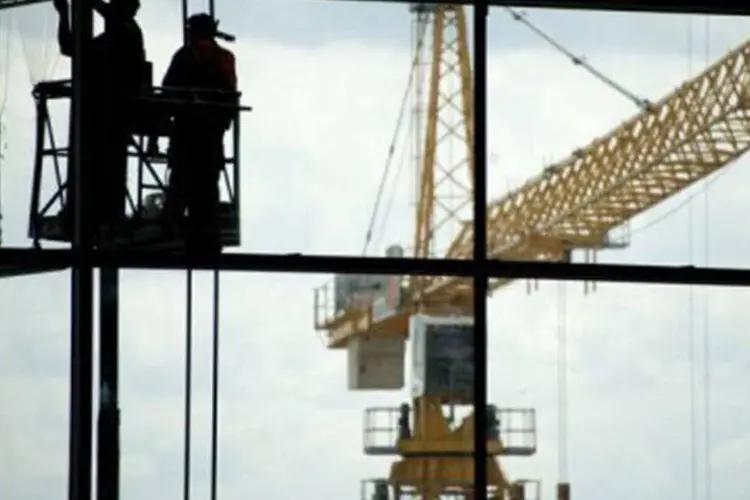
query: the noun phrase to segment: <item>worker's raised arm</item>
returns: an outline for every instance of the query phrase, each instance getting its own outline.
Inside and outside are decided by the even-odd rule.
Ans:
[[[68,57],[72,57],[73,47],[73,41],[69,18],[69,6],[67,0],[54,0],[53,5],[57,12],[59,17],[57,34],[58,42],[61,54]]]
[[[110,12],[111,6],[102,0],[95,0],[93,4],[94,10],[101,15],[104,19],[108,19]]]
[[[108,4],[102,0],[93,0],[93,9],[104,19],[106,23],[117,24],[123,25],[132,20],[137,12],[140,8],[140,0],[111,0]]]

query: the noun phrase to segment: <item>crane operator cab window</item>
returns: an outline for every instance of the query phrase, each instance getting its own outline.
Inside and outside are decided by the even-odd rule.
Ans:
[[[92,134],[99,145],[93,149],[92,174],[86,185],[94,204],[96,245],[103,248],[124,247],[152,250],[218,252],[222,247],[239,245],[239,198],[234,185],[239,173],[239,112],[250,108],[240,106],[233,54],[215,41],[221,39],[230,41],[234,38],[218,31],[218,23],[205,13],[190,17],[188,24],[189,41],[175,52],[160,87],[154,87],[151,66],[146,60],[142,36],[130,36],[130,75],[138,81],[120,93],[114,87],[98,94],[99,108],[114,108],[116,119],[111,119],[103,113],[95,113],[96,126]],[[72,235],[72,219],[69,208],[71,170],[66,166],[69,148],[57,141],[49,107],[55,101],[69,100],[72,94],[71,80],[40,82],[33,91],[37,112],[37,141],[29,224],[29,235],[39,247],[42,240],[70,242]],[[120,25],[110,21],[113,12],[121,12],[129,7],[129,30],[118,29],[117,33],[141,34],[134,19],[139,0],[112,0],[107,4],[99,1],[98,10],[106,16],[105,31],[91,42],[95,43]],[[55,0],[54,5],[60,15],[60,51],[68,54],[65,35],[69,30],[67,0]]]

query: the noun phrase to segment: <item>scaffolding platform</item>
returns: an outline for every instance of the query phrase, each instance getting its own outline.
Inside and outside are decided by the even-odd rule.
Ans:
[[[169,168],[166,155],[159,148],[148,148],[149,141],[167,140],[171,133],[171,117],[177,112],[185,113],[193,109],[230,106],[233,111],[231,126],[225,136],[225,160],[220,172],[220,196],[218,229],[221,247],[235,247],[241,244],[240,223],[240,199],[238,190],[240,171],[240,112],[251,109],[239,105],[241,93],[231,93],[231,105],[204,100],[207,91],[199,89],[171,89],[151,86],[149,80],[139,96],[133,100],[133,113],[129,128],[130,139],[127,170],[128,178],[134,177],[136,181],[127,187],[124,218],[110,226],[97,228],[95,232],[95,245],[100,248],[179,252],[185,249],[185,228],[190,223],[188,214],[173,227],[165,228],[158,221],[166,194],[169,180]],[[35,247],[40,248],[42,241],[70,242],[72,237],[62,215],[67,193],[67,161],[69,154],[66,136],[64,141],[58,137],[50,111],[50,104],[69,102],[72,94],[71,80],[42,81],[35,86],[32,93],[36,104],[36,145],[28,233]],[[212,91],[207,94],[227,94]]]
[[[417,487],[410,485],[392,485],[390,480],[386,478],[374,478],[361,481],[360,500],[423,500],[424,496],[420,494]],[[541,482],[537,480],[521,479],[510,484],[503,493],[496,485],[488,485],[487,500],[541,500]],[[438,500],[475,500],[472,491],[472,484],[468,482],[464,485],[455,485],[444,488]]]
[[[368,479],[361,482],[360,500],[423,500],[424,497],[415,487],[406,485],[396,486],[391,485],[388,479]],[[467,484],[465,487],[459,486],[448,487],[442,492],[438,498],[440,500],[474,500],[474,496],[466,490],[471,490],[471,485]],[[499,500],[504,498],[495,485],[488,485],[488,500]],[[518,500],[532,500],[531,498],[525,499]]]
[[[488,429],[488,454],[494,455],[528,457],[534,455],[537,449],[536,414],[535,409],[521,408],[496,408],[494,412],[497,423],[494,437],[492,431]],[[379,456],[392,456],[408,454],[411,441],[416,441],[410,436],[404,436],[402,408],[398,407],[375,407],[365,411],[363,445],[365,454]],[[434,455],[448,454],[456,456],[473,454],[473,440],[467,442],[457,434],[448,434],[443,442],[431,441],[435,448]],[[415,427],[413,407],[408,412],[408,429],[411,434]]]
[[[179,251],[184,248],[186,237],[184,232],[178,230],[165,237],[162,225],[156,220],[132,217],[123,220],[118,226],[106,228],[99,246],[103,248],[122,248],[152,250]],[[239,228],[236,223],[236,217],[231,204],[225,202],[220,204],[220,238],[222,247],[228,247],[239,246],[240,242]],[[70,238],[64,227],[63,218],[59,215],[45,215],[37,219],[40,237],[47,241],[68,242]]]

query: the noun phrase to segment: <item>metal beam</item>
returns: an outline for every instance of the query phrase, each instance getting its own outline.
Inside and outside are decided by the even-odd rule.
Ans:
[[[0,10],[15,8],[36,4],[45,3],[53,3],[49,0],[0,0]]]
[[[7,278],[27,276],[52,272],[67,270],[66,266],[56,266],[44,268],[23,267],[11,266],[0,266],[0,278]]]
[[[714,0],[710,2],[702,3],[698,2],[690,3],[683,0],[564,0],[480,0],[420,0],[416,2],[409,0],[326,0],[331,1],[363,2],[387,4],[410,4],[414,3],[435,4],[452,4],[473,5],[482,4],[494,7],[541,8],[562,9],[645,12],[660,13],[682,13],[728,15],[750,15],[750,5],[736,0]]]
[[[73,170],[71,195],[69,199],[74,221],[73,242],[71,254],[75,256],[71,282],[70,365],[70,422],[69,445],[69,500],[91,500],[93,434],[92,430],[93,390],[93,270],[89,257],[92,244],[90,177],[92,133],[95,125],[91,122],[92,108],[91,64],[92,60],[93,16],[93,0],[74,0],[71,4],[73,41],[71,119],[71,165]]]
[[[120,490],[120,421],[119,396],[119,269],[106,267],[100,270],[99,361],[100,387],[97,452],[97,500],[118,500]]]
[[[90,263],[95,267],[116,267],[126,269],[143,269],[184,270],[188,269],[233,271],[238,272],[391,274],[396,275],[458,276],[473,277],[476,265],[470,260],[428,259],[402,259],[374,257],[317,256],[231,253],[212,258],[188,257],[184,255],[161,254],[121,251],[117,252],[93,251],[90,255]],[[539,262],[520,262],[489,260],[486,265],[489,276],[516,279],[530,278],[548,280],[591,281],[662,284],[734,286],[750,286],[750,269],[610,264],[574,264]],[[72,252],[66,249],[34,250],[36,249],[0,249],[0,266],[11,265],[22,267],[70,267],[76,260]]]
[[[474,187],[473,214],[474,226],[481,229],[474,232],[473,253],[473,262],[480,273],[474,276],[473,283],[474,321],[474,347],[473,351],[474,373],[474,488],[472,496],[479,499],[487,498],[488,477],[486,464],[487,460],[487,341],[488,325],[486,296],[489,288],[487,240],[487,204],[488,200],[487,177],[487,49],[487,23],[489,14],[487,6],[473,8],[473,38],[474,46],[473,57],[474,75],[473,102],[472,106],[474,135],[473,139],[474,169],[473,181]]]

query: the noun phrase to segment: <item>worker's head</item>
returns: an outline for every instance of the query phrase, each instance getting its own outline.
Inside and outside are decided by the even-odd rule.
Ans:
[[[216,35],[218,23],[213,17],[205,13],[192,15],[187,21],[187,31],[189,40],[194,41],[200,40],[213,39]]]
[[[134,18],[140,8],[140,0],[111,0],[110,4],[115,13],[123,17],[128,18]]]

